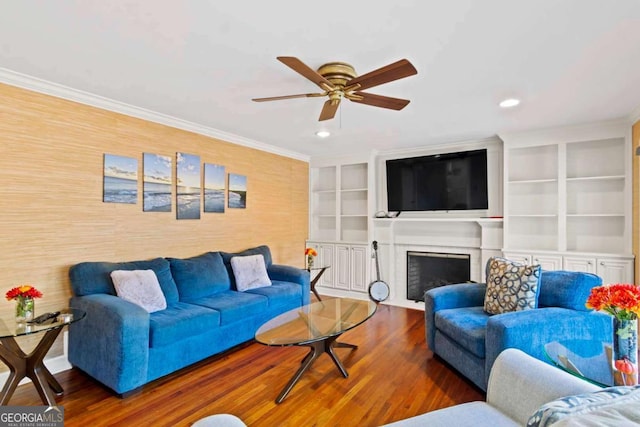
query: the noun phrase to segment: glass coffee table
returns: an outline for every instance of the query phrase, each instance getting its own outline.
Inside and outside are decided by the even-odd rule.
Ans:
[[[310,348],[309,353],[302,359],[300,367],[276,399],[276,403],[281,403],[304,373],[322,353],[327,353],[343,376],[348,378],[348,373],[334,352],[334,348],[341,347],[356,349],[357,346],[336,341],[343,333],[361,324],[370,318],[376,312],[376,304],[369,300],[360,300],[345,298],[326,299],[294,309],[280,315],[261,326],[256,333],[255,339],[259,343],[270,346],[305,346]]]
[[[554,365],[572,374],[588,381],[602,387],[614,386],[614,370],[612,364],[612,351],[611,344],[595,340],[565,340],[548,343],[544,345],[545,352],[548,358],[552,361]]]
[[[68,308],[60,311],[57,316],[42,324],[30,323],[22,323],[18,324],[13,321],[0,321],[0,360],[4,361],[10,370],[9,376],[0,394],[0,405],[7,405],[20,381],[26,377],[30,378],[44,404],[50,406],[56,406],[55,395],[63,392],[62,387],[46,367],[43,362],[44,358],[64,326],[78,321],[84,318],[86,314],[83,310]],[[25,354],[19,346],[15,337],[42,333],[41,339],[31,353]]]

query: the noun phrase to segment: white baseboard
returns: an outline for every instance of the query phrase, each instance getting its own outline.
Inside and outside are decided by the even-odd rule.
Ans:
[[[48,370],[53,374],[55,374],[72,368],[72,366],[69,362],[67,357],[68,341],[68,333],[65,329],[63,332],[63,355],[46,359],[43,361]],[[0,375],[0,384],[5,384],[9,376],[9,372],[2,372]],[[28,378],[24,378],[20,383],[21,385],[32,381]]]

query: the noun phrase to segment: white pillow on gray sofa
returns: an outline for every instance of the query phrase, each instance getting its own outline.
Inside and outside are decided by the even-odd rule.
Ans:
[[[115,270],[110,273],[116,292],[117,296],[125,300],[140,306],[150,313],[166,309],[167,303],[154,270]]]
[[[262,254],[256,254],[258,255],[242,256],[233,256],[230,261],[236,282],[236,289],[241,292],[248,290],[273,285],[267,273],[265,261]]]
[[[640,386],[619,386],[606,388],[595,392],[565,397],[546,403],[533,414],[527,423],[527,427],[571,426],[578,427],[589,427],[593,426],[604,427],[616,427],[640,425]]]

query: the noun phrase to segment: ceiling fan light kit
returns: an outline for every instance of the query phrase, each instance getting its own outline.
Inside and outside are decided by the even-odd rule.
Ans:
[[[360,91],[369,88],[417,74],[415,67],[408,60],[403,59],[360,76],[355,71],[354,67],[344,62],[329,62],[319,67],[317,72],[295,57],[277,57],[279,61],[286,65],[321,88],[323,92],[260,98],[254,98],[253,101],[260,102],[309,97],[326,97],[330,98],[325,102],[318,121],[328,120],[334,118],[341,101],[345,98],[351,101],[368,105],[395,110],[400,110],[409,104],[409,100],[377,95]]]
[[[512,108],[519,105],[520,104],[520,100],[515,98],[509,98],[500,102],[499,105],[502,108]]]

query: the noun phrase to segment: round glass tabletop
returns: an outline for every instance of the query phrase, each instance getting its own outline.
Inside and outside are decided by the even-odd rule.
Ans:
[[[614,385],[613,371],[611,365],[611,344],[595,340],[577,340],[572,340],[556,341],[545,344],[544,349],[547,356],[556,366],[570,373],[597,385],[606,387]]]
[[[0,320],[0,338],[21,336],[43,332],[70,324],[80,320],[86,316],[86,312],[82,310],[73,308],[60,309],[56,316],[40,324],[34,322],[18,323],[12,320]]]

